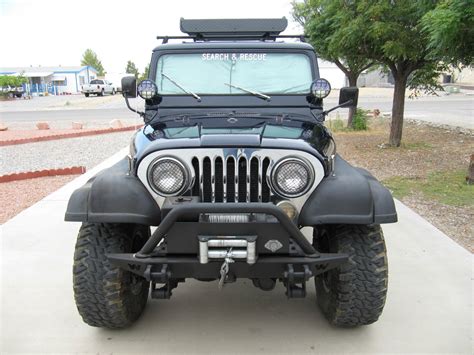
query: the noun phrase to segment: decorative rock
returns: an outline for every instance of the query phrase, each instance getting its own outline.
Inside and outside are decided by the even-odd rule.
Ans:
[[[118,119],[113,119],[113,120],[109,122],[110,129],[111,128],[122,128],[124,127],[122,122]]]
[[[84,125],[82,122],[72,122],[72,129],[75,130],[79,130],[83,129]]]
[[[47,122],[38,122],[36,125],[37,129],[40,130],[49,130],[50,128],[49,123]]]
[[[4,131],[8,130],[8,127],[5,125],[1,123],[0,124],[0,131]]]

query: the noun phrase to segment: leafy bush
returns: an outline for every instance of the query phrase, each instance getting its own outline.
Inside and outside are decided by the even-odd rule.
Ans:
[[[357,131],[366,130],[368,129],[368,121],[369,117],[368,115],[368,111],[363,109],[357,108],[353,118],[352,127],[353,129]]]
[[[8,86],[13,87],[17,87],[27,82],[27,78],[24,77],[20,75],[21,76],[19,76],[0,75],[0,87]]]

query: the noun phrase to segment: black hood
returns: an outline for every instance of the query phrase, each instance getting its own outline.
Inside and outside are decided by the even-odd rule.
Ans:
[[[144,127],[136,136],[134,142],[136,154],[135,158],[138,162],[145,156],[154,151],[170,149],[245,147],[280,149],[291,149],[305,151],[317,157],[321,160],[327,160],[328,156],[334,153],[334,142],[332,136],[323,124],[318,122],[308,122],[296,120],[272,118],[267,120],[262,117],[240,118],[232,124],[228,122],[221,123],[229,118],[218,117],[192,120],[184,117],[180,120],[174,120],[162,123],[153,127],[149,125]]]

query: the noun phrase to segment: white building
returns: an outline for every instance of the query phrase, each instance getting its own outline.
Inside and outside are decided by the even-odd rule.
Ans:
[[[319,73],[321,78],[328,80],[330,84],[332,89],[339,89],[343,87],[348,86],[347,80],[345,75],[337,66],[337,65],[331,62],[325,61],[320,58],[318,58]]]
[[[0,75],[21,75],[29,79],[29,83],[25,85],[25,90],[33,94],[43,94],[47,92],[54,95],[69,94],[79,93],[81,90],[81,85],[97,78],[97,70],[90,66],[70,66],[44,67],[40,66],[36,67],[31,66],[29,67],[10,67],[0,68]]]

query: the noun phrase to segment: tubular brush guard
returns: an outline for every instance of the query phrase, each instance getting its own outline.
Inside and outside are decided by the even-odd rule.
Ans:
[[[124,269],[141,276],[154,283],[162,283],[167,284],[172,280],[184,279],[190,277],[200,279],[214,279],[218,277],[222,261],[212,260],[205,264],[199,261],[198,256],[182,255],[167,255],[160,247],[160,243],[173,225],[180,217],[194,213],[261,213],[274,216],[288,233],[292,241],[298,245],[302,252],[301,256],[280,256],[273,255],[259,256],[254,264],[238,261],[232,264],[232,275],[236,278],[248,278],[252,279],[269,278],[275,278],[282,279],[287,287],[287,297],[303,297],[304,291],[304,283],[311,277],[325,272],[345,262],[348,258],[347,254],[318,253],[297,227],[284,213],[280,208],[270,203],[227,204],[223,203],[192,203],[173,208],[164,218],[159,226],[141,250],[134,254],[107,254],[107,258],[114,264]],[[301,289],[295,288],[296,283],[303,284]]]

